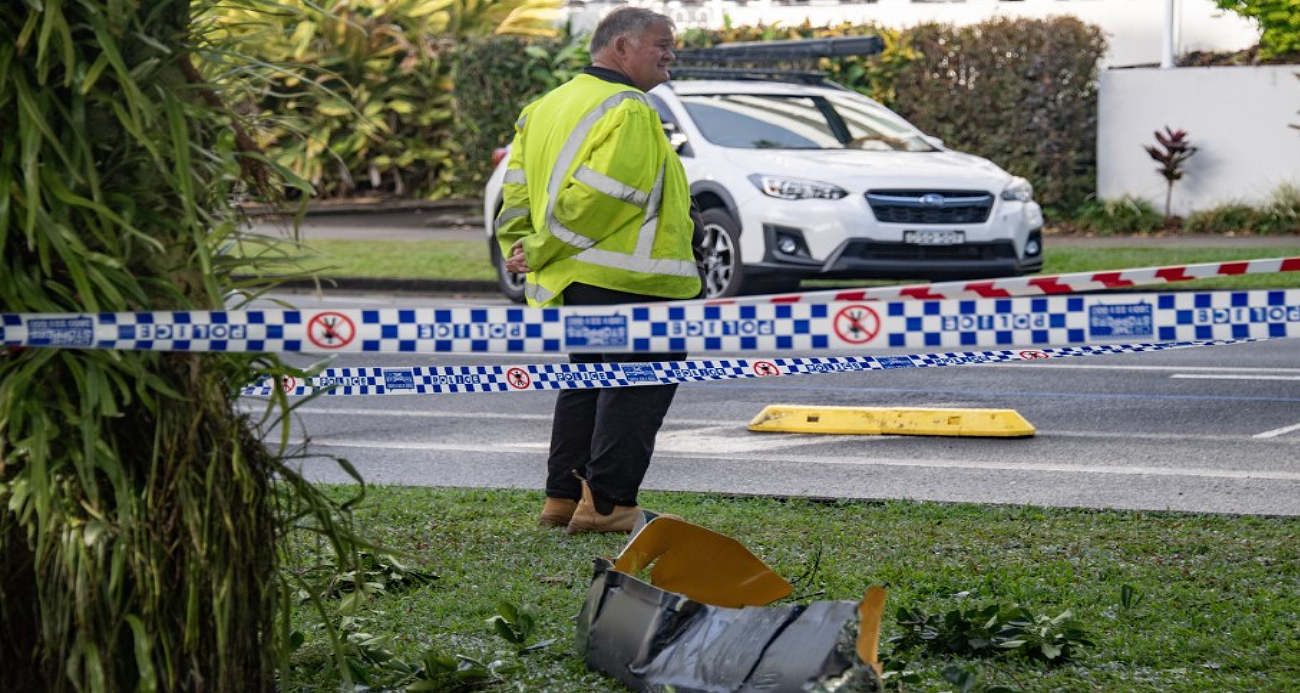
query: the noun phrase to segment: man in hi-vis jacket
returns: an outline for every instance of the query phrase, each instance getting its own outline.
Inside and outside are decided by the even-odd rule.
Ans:
[[[622,7],[610,12],[597,26],[591,40],[592,64],[574,79],[524,108],[518,120],[504,180],[502,209],[496,220],[496,233],[509,271],[528,274],[524,294],[531,306],[604,305],[697,297],[702,289],[693,256],[689,189],[685,172],[645,92],[669,79],[667,67],[673,60],[673,23],[665,16],[642,8]],[[571,532],[630,532],[639,514],[637,495],[652,455],[656,436],[675,393],[676,384],[632,387],[560,390],[555,407],[542,525],[565,527]],[[569,357],[572,363],[683,360],[685,353],[627,354],[574,354]]]

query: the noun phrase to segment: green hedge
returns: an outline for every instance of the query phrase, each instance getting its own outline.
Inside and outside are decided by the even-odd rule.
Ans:
[[[887,48],[879,57],[823,60],[820,66],[838,82],[883,102],[925,131],[943,139],[951,147],[983,156],[1034,183],[1037,198],[1046,208],[1069,211],[1083,203],[1095,190],[1095,151],[1098,63],[1106,48],[1100,29],[1070,17],[1041,20],[994,20],[966,27],[929,24],[898,31],[872,25],[731,27],[713,31],[691,30],[681,35],[684,47],[701,47],[727,42],[879,34]],[[468,160],[453,193],[477,197],[487,173],[482,167],[492,149],[509,141],[512,121],[522,106],[573,72],[585,59],[573,38],[527,43],[508,38],[490,38],[461,45],[455,96]],[[541,73],[548,62],[561,78],[547,80]]]
[[[1300,54],[1300,0],[1214,0],[1220,9],[1230,10],[1243,17],[1254,20],[1261,29],[1259,47],[1260,57],[1265,58],[1291,54]]]
[[[567,80],[589,62],[585,39],[580,40],[567,35],[556,38],[525,38],[510,36],[499,36],[466,40],[460,43],[455,63],[454,89],[456,117],[452,135],[459,144],[459,159],[455,168],[458,172],[453,185],[455,197],[480,197],[485,183],[492,171],[491,151],[509,143],[513,136],[513,125],[521,109],[532,99]]]
[[[473,181],[461,180],[460,162],[467,159],[463,122],[456,122],[455,95],[469,102],[466,89],[456,90],[453,80],[457,58],[481,36],[547,36],[557,33],[550,23],[558,0],[282,0],[259,3],[237,0],[211,6],[197,21],[210,38],[240,47],[239,54],[208,53],[204,70],[241,91],[242,103],[231,104],[255,122],[258,141],[271,159],[311,183],[317,197],[395,196],[420,198],[460,195],[473,188]],[[546,65],[547,38],[527,51]],[[510,54],[478,59],[491,64],[509,63]]]
[[[1106,48],[1101,30],[1066,16],[1043,20],[995,20],[967,27],[926,24],[909,30],[904,39],[920,56],[896,77],[894,109],[923,130],[944,140],[950,147],[987,157],[1011,172],[1028,178],[1034,186],[1037,200],[1050,210],[1072,211],[1095,192],[1098,63]]]

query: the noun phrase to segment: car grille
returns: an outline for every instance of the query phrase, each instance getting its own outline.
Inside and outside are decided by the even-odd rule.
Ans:
[[[885,223],[920,225],[945,225],[982,223],[987,220],[992,208],[994,199],[993,195],[980,191],[956,191],[874,190],[866,193],[865,197],[878,221]]]
[[[1015,248],[1011,241],[1000,241],[951,245],[923,245],[904,243],[869,241],[856,241],[849,244],[843,253],[844,257],[874,260],[908,261],[943,260],[981,260],[985,261],[1006,258],[1015,258]]]

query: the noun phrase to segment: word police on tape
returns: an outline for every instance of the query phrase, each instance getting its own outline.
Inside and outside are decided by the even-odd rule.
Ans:
[[[661,352],[804,351],[888,348],[984,348],[1133,342],[1279,338],[1300,336],[1300,290],[1259,290],[1231,292],[1180,292],[1145,294],[1105,294],[929,301],[738,304],[721,305],[697,302],[531,309],[514,307],[300,311],[290,310],[0,315],[0,343],[13,346],[177,351],[443,353]]]

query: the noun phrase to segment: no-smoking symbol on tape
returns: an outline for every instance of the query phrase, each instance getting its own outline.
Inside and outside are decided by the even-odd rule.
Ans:
[[[513,367],[506,370],[506,378],[509,386],[515,389],[528,389],[531,384],[531,378],[527,371],[522,368]]]
[[[308,339],[317,347],[327,349],[335,349],[343,347],[350,343],[355,335],[356,329],[351,319],[341,313],[333,312],[316,313],[307,324]]]
[[[1024,359],[1030,360],[1039,359],[1046,359],[1051,357],[1043,351],[1029,350],[1019,352],[1019,356]]]
[[[878,316],[873,309],[865,305],[855,304],[843,308],[836,313],[833,324],[836,335],[845,342],[852,344],[863,344],[870,341],[879,334],[881,324]]]
[[[280,386],[283,391],[287,393],[292,393],[297,387],[297,383],[296,379],[290,376],[282,376],[280,380]]]
[[[781,372],[779,367],[773,363],[768,361],[757,361],[752,366],[753,373],[758,377],[762,377],[779,376]]]

